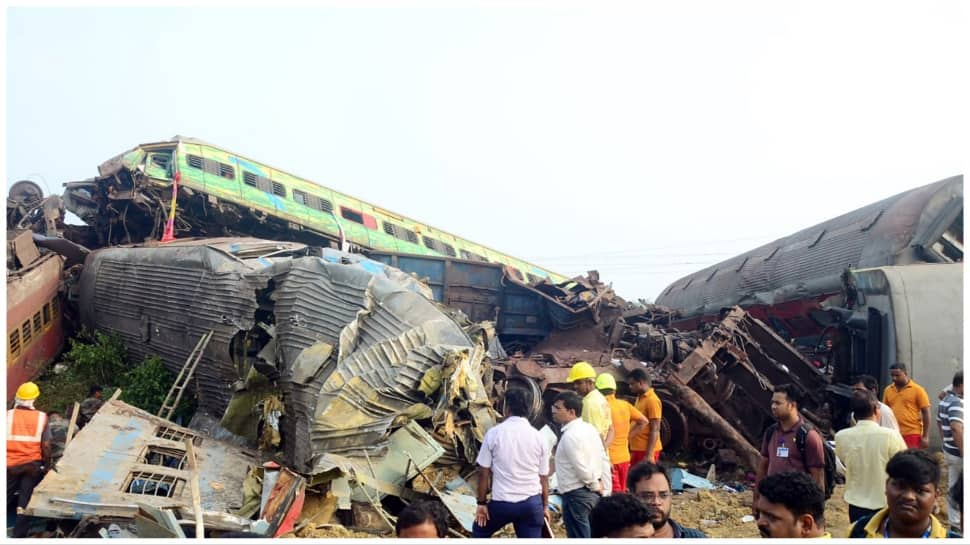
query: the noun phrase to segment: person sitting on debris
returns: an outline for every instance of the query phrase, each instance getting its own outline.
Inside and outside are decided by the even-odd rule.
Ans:
[[[818,431],[813,428],[806,430],[803,446],[796,444],[796,438],[805,423],[798,410],[799,400],[796,388],[791,383],[775,386],[771,400],[771,412],[777,423],[766,429],[761,446],[761,463],[757,472],[756,483],[768,476],[785,471],[798,471],[810,474],[824,491],[825,484],[824,468],[825,462],[823,440]],[[758,498],[758,487],[753,489],[754,497],[753,510]],[[757,517],[757,510],[752,513]]]
[[[862,517],[852,525],[848,538],[960,538],[960,534],[953,530],[949,530],[932,514],[940,492],[938,486],[941,476],[940,464],[934,456],[922,449],[911,448],[894,454],[885,467],[888,478],[884,489],[888,506],[872,515]]]
[[[768,476],[758,483],[759,494],[755,503],[758,530],[763,538],[831,538],[830,533],[825,530],[824,511],[825,501],[824,492],[815,480],[805,473],[797,471],[786,471]]]
[[[472,531],[472,538],[487,538],[511,522],[518,538],[541,538],[548,510],[548,484],[550,448],[539,432],[527,420],[529,406],[526,391],[519,389],[511,389],[505,394],[504,405],[505,420],[487,431],[476,461],[479,467],[478,488],[478,505]],[[491,480],[491,501],[485,500]]]
[[[879,385],[877,380],[872,376],[863,374],[853,377],[851,388],[853,392],[862,391],[871,391],[878,399],[879,393]],[[899,425],[892,409],[884,403],[879,400],[879,425],[899,432]],[[855,416],[851,417],[851,424],[855,426]]]
[[[654,516],[655,510],[636,497],[625,493],[618,493],[601,499],[592,510],[590,516],[591,538],[649,538],[654,536],[654,527],[651,521]]]
[[[672,493],[670,479],[665,469],[653,462],[643,461],[633,466],[629,472],[627,487],[630,492],[654,509],[653,516],[651,520],[655,530],[653,537],[678,539],[685,538],[704,538],[708,536],[698,529],[683,527],[670,517],[672,509]]]
[[[615,394],[617,386],[614,377],[607,373],[602,373],[596,378],[595,386],[606,398],[610,407],[614,436],[613,440],[608,446],[608,453],[612,467],[612,492],[625,492],[631,457],[629,439],[630,435],[637,433],[648,424],[647,418],[628,402],[617,398]]]
[[[848,505],[848,513],[850,522],[857,520],[863,516],[872,514],[886,506],[884,491],[886,477],[885,470],[886,463],[895,454],[907,448],[900,434],[896,431],[879,425],[879,402],[873,392],[867,389],[855,391],[850,399],[850,407],[857,422],[854,427],[841,430],[835,436],[835,453],[845,466],[845,485],[844,498]]]
[[[551,407],[551,414],[554,421],[562,427],[562,435],[555,451],[555,471],[563,501],[563,520],[568,538],[590,538],[589,514],[601,496],[608,494],[611,481],[609,470],[609,461],[597,430],[593,426],[579,418],[584,403],[576,393],[566,391],[557,395]]]
[[[51,460],[54,465],[59,461],[64,452],[69,422],[64,418],[60,412],[54,411],[49,413],[48,425],[51,437]]]
[[[38,386],[32,382],[25,382],[16,391],[14,408],[7,412],[7,506],[8,512],[16,502],[16,521],[14,525],[12,537],[19,538],[26,537],[30,521],[22,512],[28,505],[34,489],[43,477],[46,469],[51,467],[51,438],[47,415],[43,412],[35,409],[34,404],[41,394]]]
[[[447,537],[449,514],[445,508],[440,502],[432,501],[416,501],[403,509],[398,515],[395,528],[396,538],[421,538],[430,539]]]
[[[575,391],[582,397],[582,410],[581,419],[595,427],[601,438],[604,448],[612,442],[614,434],[610,406],[606,399],[595,387],[596,372],[588,362],[580,361],[571,368],[566,381],[573,384]]]
[[[652,381],[644,369],[634,369],[627,378],[631,392],[638,396],[634,407],[641,412],[648,420],[648,426],[636,433],[630,434],[631,466],[634,466],[644,459],[657,463],[659,459],[662,448],[660,437],[660,424],[662,417],[662,403],[652,386]]]
[[[90,421],[103,404],[103,391],[100,385],[92,385],[89,389],[89,393],[87,398],[80,403],[79,414],[77,420],[78,429],[80,429]]]

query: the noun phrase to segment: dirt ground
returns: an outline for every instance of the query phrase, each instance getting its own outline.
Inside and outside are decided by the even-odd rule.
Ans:
[[[672,517],[683,526],[697,528],[713,538],[759,538],[756,522],[743,522],[743,517],[751,514],[752,494],[750,490],[731,492],[721,489],[710,491],[690,489],[673,497]],[[825,515],[827,529],[835,539],[847,537],[849,531],[848,508],[843,498],[844,486],[838,485],[826,505]],[[351,531],[338,524],[307,532],[297,533],[297,537],[366,538],[375,539],[376,535]],[[941,481],[941,491],[936,517],[946,523],[946,471],[944,466]],[[556,538],[567,538],[561,518],[553,520],[552,528]],[[514,530],[509,526],[498,533],[494,537],[515,538]]]

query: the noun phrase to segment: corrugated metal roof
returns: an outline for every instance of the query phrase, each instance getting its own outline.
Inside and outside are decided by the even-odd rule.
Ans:
[[[720,309],[738,304],[776,303],[820,290],[839,291],[839,275],[847,268],[872,267],[908,263],[919,260],[912,252],[911,243],[929,223],[924,215],[937,213],[941,203],[958,198],[962,209],[962,176],[957,176],[904,192],[795,233],[679,279],[663,290],[657,300],[657,304],[681,310],[685,317],[717,313]]]

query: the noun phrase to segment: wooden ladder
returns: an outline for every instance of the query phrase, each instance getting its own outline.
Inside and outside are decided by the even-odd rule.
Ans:
[[[157,415],[166,420],[170,420],[181,399],[183,392],[201,359],[205,349],[211,339],[214,330],[210,330],[201,337],[193,350],[190,354],[169,391]]]

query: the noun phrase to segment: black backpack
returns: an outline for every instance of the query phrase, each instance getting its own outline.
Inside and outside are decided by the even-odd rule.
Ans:
[[[824,466],[824,495],[826,500],[832,496],[837,480],[836,457],[834,448],[828,444],[818,431],[823,448]],[[795,434],[795,445],[801,455],[802,460],[807,470],[806,451],[806,444],[807,436],[809,431],[815,429],[813,425],[804,421]],[[766,431],[766,439],[772,437],[778,426],[776,422],[770,426]]]

